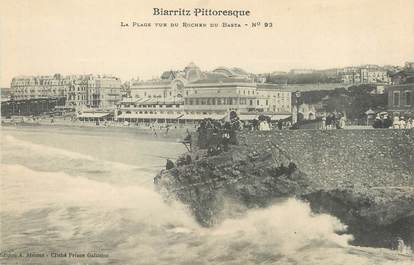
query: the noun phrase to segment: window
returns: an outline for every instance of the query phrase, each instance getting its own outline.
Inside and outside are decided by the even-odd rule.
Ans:
[[[405,91],[406,104],[404,105],[409,105],[407,106],[413,105],[412,92],[413,91]]]
[[[395,91],[394,93],[393,91],[393,105],[395,106],[399,106],[400,104],[400,93],[399,91]]]

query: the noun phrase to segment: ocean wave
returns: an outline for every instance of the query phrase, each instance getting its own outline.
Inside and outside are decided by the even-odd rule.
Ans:
[[[169,221],[180,220],[183,215],[184,208],[178,204],[172,206],[166,205],[160,195],[151,188],[147,186],[119,186],[109,183],[101,182],[82,177],[77,177],[71,176],[63,172],[58,172],[36,171],[20,165],[6,165],[2,164],[0,169],[1,175],[1,184],[2,200],[9,202],[2,207],[1,211],[28,211],[32,209],[62,207],[86,207],[103,210],[122,209],[128,209],[139,210],[139,215],[134,217],[144,220],[148,218],[152,218],[151,223],[163,225]],[[191,218],[187,216],[185,220],[190,220]]]
[[[313,246],[318,245],[328,247],[347,247],[349,242],[353,236],[345,234],[339,235],[337,232],[345,233],[347,227],[336,218],[326,214],[313,214],[308,204],[293,198],[290,198],[285,201],[275,204],[269,208],[250,210],[246,216],[241,219],[230,219],[226,220],[218,227],[211,232],[215,235],[226,236],[237,234],[243,234],[243,237],[248,237],[250,242],[257,242],[263,244],[276,244],[286,252],[293,250],[295,251],[301,248],[305,248],[311,241]]]
[[[47,172],[33,170],[20,165],[2,165],[0,169],[1,177],[1,215],[9,217],[1,221],[7,228],[2,236],[5,246],[12,245],[18,249],[23,246],[31,246],[39,240],[54,247],[96,249],[104,247],[110,250],[111,258],[119,264],[303,264],[368,264],[381,264],[391,265],[412,263],[411,257],[401,257],[390,251],[348,246],[348,241],[353,237],[346,233],[346,226],[333,216],[312,213],[308,204],[293,198],[278,202],[267,208],[249,210],[246,215],[229,219],[213,228],[202,228],[193,219],[183,205],[177,202],[166,204],[158,193],[148,187],[134,186],[122,187],[85,178],[71,176],[63,172]],[[53,264],[54,260],[42,260],[42,264]],[[4,220],[10,220],[7,225]]]

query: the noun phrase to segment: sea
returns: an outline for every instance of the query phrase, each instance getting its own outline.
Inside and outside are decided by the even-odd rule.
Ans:
[[[141,134],[133,131],[109,130],[103,128],[29,127],[1,127],[0,238],[0,264],[170,264],[327,264],[355,265],[362,264],[414,264],[414,257],[410,254],[402,254],[393,250],[351,246],[352,235],[347,232],[347,227],[331,215],[312,213],[308,204],[292,198],[288,198],[267,208],[250,210],[244,216],[229,218],[211,228],[200,227],[186,207],[178,202],[166,203],[154,189],[153,177],[165,167],[166,158],[176,159],[186,148],[175,139]]]

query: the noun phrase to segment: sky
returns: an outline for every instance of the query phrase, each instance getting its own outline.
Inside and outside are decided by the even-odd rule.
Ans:
[[[214,0],[162,0],[149,1],[138,0],[0,0],[0,87],[9,87],[12,77],[18,75],[77,74],[114,74],[125,80],[132,78],[146,79],[159,76],[163,70],[182,69],[192,61],[203,70],[212,70],[218,66],[239,67],[254,73],[285,71],[294,68],[304,68],[321,69],[366,64],[380,64],[402,65],[407,61],[414,61],[414,0],[293,0],[287,1],[283,0]],[[224,23],[272,22],[273,28],[164,28],[120,27],[121,22],[133,22],[145,23],[165,22]],[[152,15],[152,8],[176,9],[181,8],[191,9],[196,8],[251,10],[251,16],[238,18],[226,17],[158,17]]]

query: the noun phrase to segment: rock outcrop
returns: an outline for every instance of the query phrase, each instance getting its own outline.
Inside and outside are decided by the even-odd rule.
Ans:
[[[308,202],[315,213],[330,213],[349,226],[349,232],[353,234],[357,245],[392,247],[397,237],[403,238],[405,242],[414,243],[414,132],[407,130],[337,130],[333,131],[299,130],[298,131],[244,132],[238,134],[238,145],[231,146],[230,150],[213,156],[208,156],[206,151],[193,147],[193,151],[184,155],[192,158],[171,169],[161,171],[155,179],[158,188],[167,198],[171,197],[181,201],[189,207],[198,221],[205,226],[211,226],[230,216],[242,215],[246,209],[266,206],[288,197],[296,197]],[[193,146],[197,144],[197,136],[193,136]]]

